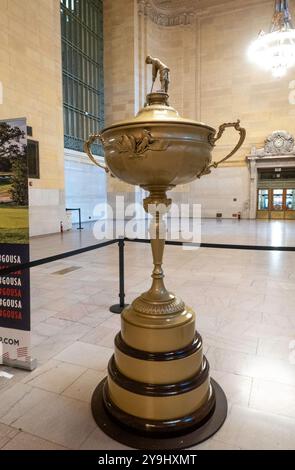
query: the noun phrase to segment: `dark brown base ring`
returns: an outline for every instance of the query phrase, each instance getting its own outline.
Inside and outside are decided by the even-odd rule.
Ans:
[[[159,436],[158,434],[154,436],[140,433],[120,423],[109,415],[105,407],[103,396],[103,391],[106,380],[105,377],[99,384],[94,391],[91,404],[93,416],[97,424],[103,431],[103,432],[116,441],[135,449],[163,450],[180,449],[188,448],[198,444],[206,440],[216,433],[223,424],[227,415],[227,399],[221,387],[211,378],[211,385],[215,394],[216,403],[213,411],[205,422],[204,421],[196,427],[189,428],[181,434],[173,435]]]

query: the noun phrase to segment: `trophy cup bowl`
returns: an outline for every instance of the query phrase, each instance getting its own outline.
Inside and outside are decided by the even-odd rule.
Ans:
[[[151,240],[154,269],[152,275],[152,286],[123,310],[121,317],[121,330],[115,338],[115,353],[109,362],[108,377],[97,386],[92,399],[92,412],[97,423],[106,434],[123,443],[135,448],[166,449],[188,447],[208,438],[218,430],[225,420],[227,412],[227,401],[222,389],[209,375],[209,362],[203,354],[203,341],[195,326],[195,312],[177,296],[165,289],[162,263],[165,241],[163,235],[163,207],[168,213],[172,200],[167,198],[166,192],[179,184],[188,183],[207,174],[234,154],[244,142],[245,132],[238,122],[222,124],[216,134],[215,129],[205,124],[181,118],[168,103],[168,93],[161,91],[148,94],[146,103],[134,119],[109,126],[99,133],[91,135],[85,145],[85,150],[92,161],[112,176],[132,185],[138,185],[148,191],[149,195],[144,201],[144,209],[152,214],[151,231],[154,235]],[[212,163],[212,149],[227,127],[233,127],[239,134],[239,140],[233,151],[219,162]],[[96,161],[91,152],[91,144],[96,140],[100,140],[104,148],[105,164]],[[152,212],[150,206],[162,208]]]
[[[97,164],[90,151],[90,145],[98,138],[104,146],[106,166],[99,164],[105,170],[126,183],[143,187],[160,186],[169,188],[181,184],[186,184],[210,172],[210,168],[228,159],[240,148],[245,138],[245,130],[239,127],[239,122],[222,124],[216,137],[216,129],[201,123],[184,119],[180,117],[176,110],[168,105],[168,94],[161,92],[147,94],[147,106],[140,110],[136,117],[131,121],[124,121],[108,127],[100,133],[91,135],[86,144],[86,151],[93,161]],[[212,151],[216,141],[221,137],[226,127],[234,127],[240,134],[240,140],[232,152],[218,163],[211,164],[212,158]]]

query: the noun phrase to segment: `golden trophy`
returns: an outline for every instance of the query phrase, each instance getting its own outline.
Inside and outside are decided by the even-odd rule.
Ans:
[[[176,295],[168,291],[164,285],[162,263],[165,241],[163,225],[163,207],[167,212],[172,202],[165,193],[180,184],[189,183],[206,174],[233,155],[243,144],[246,134],[239,121],[221,125],[217,134],[215,129],[202,123],[182,118],[168,103],[169,68],[159,60],[148,57],[146,63],[153,65],[153,85],[159,71],[162,90],[147,95],[145,105],[132,120],[117,123],[91,136],[85,144],[85,150],[91,160],[111,175],[127,183],[139,186],[150,193],[144,201],[144,209],[153,215],[150,230],[153,261],[152,287],[133,301],[121,314],[121,330],[115,338],[115,352],[108,364],[108,376],[97,386],[92,399],[92,413],[99,427],[112,438],[131,447],[141,449],[179,449],[192,446],[210,437],[222,426],[227,414],[227,403],[225,395],[220,387],[209,375],[209,363],[203,354],[202,339],[195,327],[195,313]],[[234,127],[239,132],[239,141],[233,151],[219,162],[212,163],[212,149],[227,127]],[[91,152],[91,145],[97,138],[101,141],[105,154],[105,165],[97,162]]]

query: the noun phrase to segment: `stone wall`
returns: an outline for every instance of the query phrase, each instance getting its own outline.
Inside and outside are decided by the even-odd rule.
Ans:
[[[249,62],[246,53],[248,46],[261,29],[268,31],[273,12],[273,2],[268,0],[253,1],[237,0],[216,7],[200,16],[200,42],[201,60],[200,69],[201,105],[200,116],[202,120],[216,126],[222,122],[234,120],[240,118],[243,125],[248,130],[245,144],[241,151],[231,161],[230,165],[236,165],[238,160],[244,163],[245,155],[253,145],[261,145],[267,135],[276,129],[291,129],[295,113],[295,108],[288,104],[289,83],[295,76],[294,68],[285,78],[280,80],[273,78],[269,72],[265,72]],[[234,145],[235,139],[234,135],[228,134],[223,140],[216,152],[217,157],[221,156]]]
[[[61,58],[60,13],[59,0],[0,0],[0,79],[3,89],[3,102],[0,106],[0,119],[26,117],[28,125],[33,127],[33,139],[39,141],[40,161],[40,179],[31,179],[30,196],[30,219],[31,235],[36,235],[59,231],[60,221],[65,221],[64,200],[63,124],[62,107]]]
[[[134,82],[135,76],[134,71],[135,67],[134,60],[134,46],[135,40],[134,33],[135,17],[134,19],[135,7],[133,0],[104,0],[104,60],[105,82],[105,119],[106,125],[128,118],[134,114],[134,90],[135,86]]]
[[[183,199],[178,188],[177,200],[202,201],[203,216],[210,217],[221,211],[226,217],[231,217],[232,213],[241,212],[244,217],[248,217],[249,191],[249,174],[245,159],[252,146],[262,146],[265,137],[276,129],[285,129],[292,132],[295,113],[295,107],[288,103],[289,82],[295,78],[295,69],[291,70],[287,76],[280,80],[273,78],[270,73],[262,71],[247,61],[247,47],[262,29],[267,31],[273,14],[273,2],[269,0],[233,0],[197,2],[199,6],[192,10],[192,2],[177,2],[177,8],[158,9],[153,1],[141,0],[105,0],[105,39],[106,49],[105,66],[107,122],[113,122],[120,118],[131,117],[144,101],[144,97],[151,84],[151,71],[144,63],[145,55],[150,54],[159,57],[171,67],[170,103],[184,116],[207,123],[216,128],[224,122],[230,122],[240,118],[243,126],[247,128],[247,137],[243,148],[221,169],[184,189]],[[238,134],[229,130],[217,145],[214,154],[214,159],[219,160],[235,146]],[[188,5],[186,13],[180,5]],[[112,61],[107,57],[111,50]]]
[[[136,36],[135,32],[136,20],[136,3],[132,0],[104,0],[104,49],[105,103],[105,122],[106,126],[116,122],[130,118],[135,115],[135,82],[138,78],[135,73],[136,68],[135,59]],[[126,194],[126,199],[130,202],[134,202],[134,188],[116,179],[108,178],[107,183],[108,202],[114,206],[116,194],[121,195]]]

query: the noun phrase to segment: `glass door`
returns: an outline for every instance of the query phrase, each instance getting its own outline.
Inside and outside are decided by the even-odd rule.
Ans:
[[[258,192],[258,210],[268,210],[269,208],[269,190],[265,189],[259,189]]]
[[[295,220],[295,189],[288,188],[286,189],[258,189],[257,208],[257,218],[262,219],[290,219]]]
[[[287,189],[286,192],[286,210],[290,210],[295,211],[295,189]]]
[[[286,196],[285,207],[286,205],[285,214],[285,219],[291,220],[295,220],[295,189],[286,189],[285,192]]]
[[[275,189],[273,190],[272,191],[272,210],[276,211],[280,211],[284,210],[284,198],[284,190],[282,189]]]
[[[260,219],[268,219],[269,217],[270,196],[269,193],[270,191],[267,189],[258,189],[257,206],[257,218]]]

